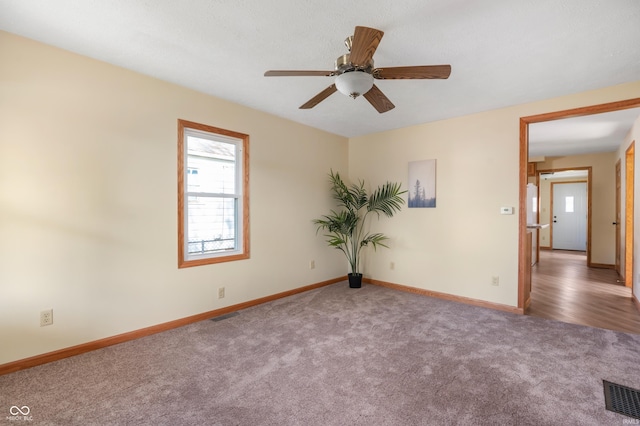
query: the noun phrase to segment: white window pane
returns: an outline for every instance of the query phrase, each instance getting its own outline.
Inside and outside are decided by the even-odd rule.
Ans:
[[[189,170],[197,170],[197,173],[187,173],[187,190],[190,192],[200,192],[222,194],[235,194],[236,188],[235,181],[235,164],[224,160],[189,155],[187,161]]]
[[[203,197],[188,196],[188,222],[187,226],[188,232],[188,243],[187,251],[189,255],[221,252],[236,249],[237,242],[236,219],[236,198]]]
[[[190,192],[201,192],[223,194],[236,194],[236,144],[205,139],[192,136],[187,136],[187,168],[189,171],[187,174],[187,190]]]
[[[565,212],[568,213],[573,213],[574,211],[574,197],[572,196],[569,196],[565,197]]]

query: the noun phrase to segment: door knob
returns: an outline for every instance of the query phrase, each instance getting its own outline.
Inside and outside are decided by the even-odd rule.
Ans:
[[[614,222],[611,224],[615,225],[618,225],[618,222]]]

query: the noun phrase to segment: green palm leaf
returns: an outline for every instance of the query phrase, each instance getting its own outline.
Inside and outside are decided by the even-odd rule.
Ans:
[[[388,240],[388,237],[387,237],[380,233],[375,233],[377,234],[373,234],[369,235],[360,242],[361,246],[366,246],[370,244],[374,247],[374,251],[376,249],[378,245],[384,247],[388,248],[388,246],[382,242]]]
[[[378,188],[371,194],[367,208],[368,212],[374,212],[378,214],[382,213],[391,218],[395,212],[399,211],[404,203],[404,199],[400,195],[405,193],[408,191],[401,191],[401,185],[397,183],[386,182],[383,186]]]
[[[361,249],[370,245],[376,250],[378,246],[389,247],[384,243],[389,239],[384,234],[378,233],[369,234],[364,231],[364,224],[369,213],[383,214],[390,218],[400,210],[405,200],[400,196],[407,192],[401,190],[401,184],[388,182],[374,191],[369,196],[365,187],[364,181],[349,185],[345,184],[338,172],[330,171],[331,195],[341,209],[337,211],[333,210],[327,215],[312,221],[317,227],[316,232],[325,231],[324,235],[329,246],[338,249],[344,253],[349,263],[353,273],[358,273]]]

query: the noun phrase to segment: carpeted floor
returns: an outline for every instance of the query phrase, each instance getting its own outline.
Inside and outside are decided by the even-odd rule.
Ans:
[[[360,289],[350,289],[344,282],[240,311],[239,315],[219,321],[209,320],[123,344],[0,377],[0,424],[26,424],[8,418],[10,406],[29,406],[32,424],[86,425],[129,424],[170,425],[520,425],[620,425],[633,419],[605,410],[602,379],[640,389],[640,336],[511,314],[367,285]]]

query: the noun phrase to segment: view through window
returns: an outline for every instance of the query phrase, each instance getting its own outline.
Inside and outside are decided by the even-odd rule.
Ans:
[[[248,258],[248,136],[243,134],[200,124],[179,120],[179,266],[183,267]]]

